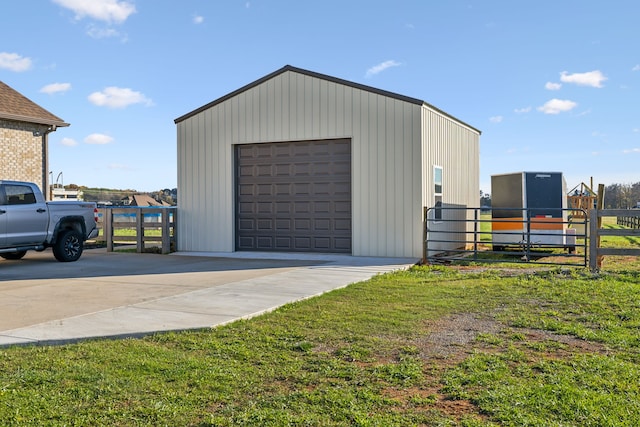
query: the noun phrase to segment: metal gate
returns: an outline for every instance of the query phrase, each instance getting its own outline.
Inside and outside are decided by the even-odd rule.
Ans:
[[[494,219],[492,208],[470,208],[443,205],[424,209],[424,233],[423,262],[448,262],[455,261],[532,263],[562,265],[587,266],[588,254],[588,236],[589,228],[587,211],[580,209],[557,209],[563,211],[560,219],[547,217],[534,209],[519,208],[507,209],[514,212],[508,219],[502,218]],[[502,215],[506,208],[500,208]]]

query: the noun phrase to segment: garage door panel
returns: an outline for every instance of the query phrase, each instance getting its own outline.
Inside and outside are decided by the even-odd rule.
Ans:
[[[253,149],[250,153],[250,155],[254,155],[255,157],[262,158],[269,158],[273,157],[271,152],[272,148],[270,145],[264,144],[254,144],[256,145],[252,145]]]
[[[327,201],[317,201],[313,203],[315,215],[322,214],[329,214],[331,211],[331,203]]]
[[[275,208],[276,213],[280,215],[285,214],[290,215],[292,211],[292,206],[290,203],[284,202],[280,202],[280,201],[275,203]]]
[[[255,230],[255,221],[252,219],[241,219],[239,222],[239,229],[243,231],[251,231]]]
[[[291,184],[289,183],[276,183],[278,184],[274,184],[275,191],[275,195],[278,196],[288,196],[291,192],[290,187],[291,189]]]
[[[247,249],[253,249],[266,250],[273,249],[274,245],[273,244],[273,238],[270,236],[258,236],[256,239],[256,246],[253,248],[244,248]]]
[[[314,222],[314,230],[319,231],[328,231],[330,230],[331,220],[329,219],[316,219]]]
[[[253,249],[256,247],[256,243],[254,237],[244,236],[238,239],[238,249],[241,250],[248,250]]]
[[[263,219],[258,219],[256,222],[256,229],[259,231],[265,231],[272,230],[274,226],[274,221],[271,219],[267,219],[261,218]]]
[[[351,239],[349,238],[337,238],[335,239],[334,240],[335,248],[337,252],[351,252]]]
[[[351,171],[351,167],[350,162],[337,162],[333,164],[332,165],[331,174],[336,175],[343,175],[345,176],[350,175]]]
[[[290,231],[292,228],[291,223],[292,225],[292,221],[289,219],[278,218],[277,220],[276,218],[275,225],[276,231],[282,232],[285,231]]]
[[[311,251],[313,248],[311,242],[312,244],[312,240],[310,236],[305,236],[303,237],[295,237],[294,240],[295,246],[293,247],[297,250],[302,251]]]
[[[335,252],[351,253],[351,144],[350,140],[309,141],[242,145],[236,147],[236,250]]]
[[[292,171],[292,165],[290,164],[275,164],[272,170],[276,177],[277,176],[282,176],[287,177],[291,175]]]
[[[334,222],[334,230],[339,231],[350,231],[351,227],[351,223],[350,219],[335,219]]]
[[[267,177],[272,175],[274,167],[271,165],[258,165],[255,167],[251,168],[255,173],[258,177]]]
[[[273,212],[273,207],[274,207],[272,203],[262,202],[260,202],[255,204],[255,208],[250,211],[256,213],[261,214],[272,214]]]
[[[255,195],[255,186],[251,184],[245,184],[239,186],[239,194],[243,196],[251,196]]]
[[[347,215],[351,218],[351,202],[338,201],[333,204],[334,209],[334,213]]]

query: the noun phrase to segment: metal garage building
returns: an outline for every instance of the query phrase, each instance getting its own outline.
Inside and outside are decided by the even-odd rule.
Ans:
[[[286,66],[252,83],[176,119],[178,160],[178,250],[207,252],[268,251],[343,253],[359,256],[422,257],[423,207],[438,204],[477,207],[479,202],[479,131],[423,101],[290,66]]]

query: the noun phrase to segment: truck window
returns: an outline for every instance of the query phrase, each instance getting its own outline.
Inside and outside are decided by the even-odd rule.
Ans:
[[[31,187],[22,185],[5,185],[5,193],[8,206],[9,205],[36,204],[36,199],[35,195],[32,190]]]

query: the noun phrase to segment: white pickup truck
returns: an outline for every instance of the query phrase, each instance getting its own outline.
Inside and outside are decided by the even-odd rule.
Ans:
[[[17,260],[22,258],[28,250],[42,251],[50,246],[57,261],[69,262],[78,260],[82,254],[85,240],[98,236],[97,220],[99,215],[95,203],[88,202],[66,201],[46,202],[38,186],[28,182],[0,180],[0,257],[10,260]]]

